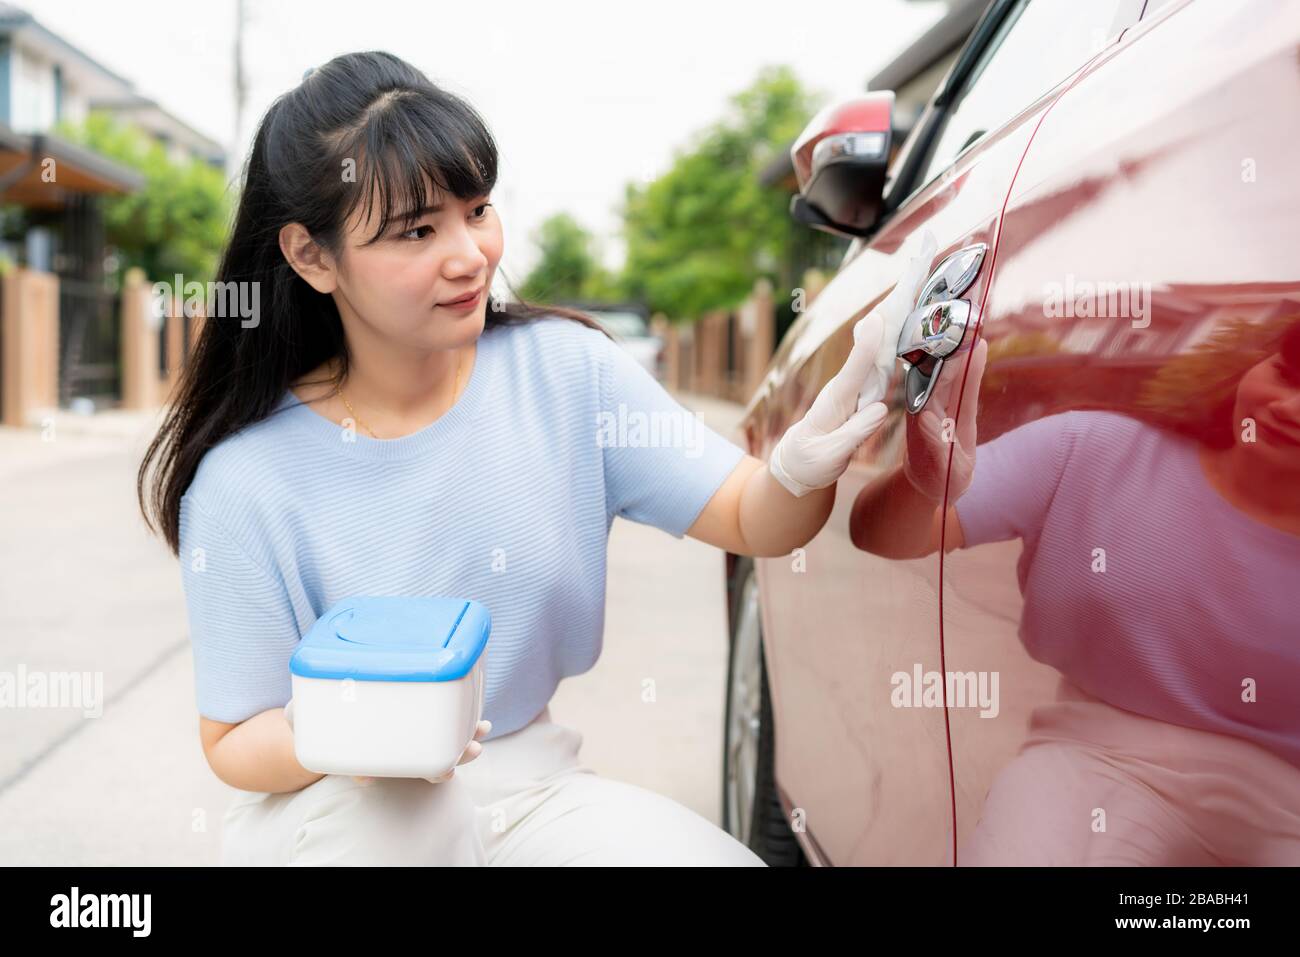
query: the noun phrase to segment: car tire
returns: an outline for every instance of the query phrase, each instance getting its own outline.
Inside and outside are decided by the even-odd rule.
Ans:
[[[783,811],[777,791],[774,772],[775,737],[769,690],[764,660],[754,563],[750,557],[737,557],[728,584],[730,648],[727,683],[724,731],[722,818],[724,828],[758,855],[768,866],[803,866],[808,863]]]

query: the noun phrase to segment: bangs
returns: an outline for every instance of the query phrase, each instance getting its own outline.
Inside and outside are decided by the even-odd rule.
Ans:
[[[448,194],[464,201],[493,191],[497,175],[497,148],[489,131],[470,106],[448,94],[446,100],[408,92],[388,94],[376,101],[355,133],[345,138],[343,157],[356,157],[356,188],[342,215],[345,222],[359,206],[362,210],[362,222],[371,222],[378,208],[378,227],[365,246],[382,239],[396,223],[409,228],[424,214],[420,211],[442,202]]]

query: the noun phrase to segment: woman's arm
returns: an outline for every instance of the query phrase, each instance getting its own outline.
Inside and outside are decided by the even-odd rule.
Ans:
[[[689,536],[738,555],[769,557],[785,555],[809,542],[821,530],[833,509],[835,490],[834,484],[797,498],[779,483],[762,461],[750,455],[746,455],[712,497],[687,532]]]
[[[902,560],[924,557],[938,550],[943,527],[940,521],[942,506],[917,492],[900,467],[882,475],[863,489],[853,504],[850,517],[850,539],[857,548],[884,558]],[[947,531],[943,542],[945,553],[964,546],[964,535],[955,506],[947,508]]]
[[[322,778],[324,774],[308,771],[296,761],[293,730],[285,716],[285,708],[277,707],[259,713],[238,724],[223,723],[200,716],[200,735],[205,756],[217,777],[228,785],[239,790],[275,793],[296,791]]]

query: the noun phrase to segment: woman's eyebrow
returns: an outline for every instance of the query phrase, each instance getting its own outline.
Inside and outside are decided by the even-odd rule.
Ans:
[[[442,211],[444,207],[442,203],[425,206],[398,216],[395,219],[402,222],[407,222],[421,217],[428,214]]]
[[[402,224],[411,223],[421,218],[427,214],[441,212],[446,206],[442,203],[433,203],[422,207],[393,217],[391,221]],[[487,192],[483,192],[483,197],[490,194]]]

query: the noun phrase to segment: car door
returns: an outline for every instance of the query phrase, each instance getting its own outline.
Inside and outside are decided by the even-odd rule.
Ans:
[[[979,332],[989,351],[978,389],[973,482],[947,514],[966,542],[943,558],[943,636],[948,669],[994,691],[986,708],[965,700],[949,707],[956,799],[958,864],[1175,864],[1268,863],[1279,841],[1268,814],[1297,814],[1296,770],[1277,760],[1286,729],[1294,736],[1300,695],[1292,599],[1282,581],[1300,582],[1300,538],[1276,527],[1298,517],[1269,477],[1300,465],[1296,380],[1280,378],[1269,402],[1243,406],[1245,378],[1274,374],[1300,319],[1300,190],[1292,173],[1300,137],[1300,10],[1288,3],[1163,3],[1093,62],[1043,116],[1008,197]],[[1260,477],[1235,504],[1215,493],[1209,463],[1236,443],[1253,443],[1258,424]],[[1256,517],[1272,500],[1273,520]],[[1237,802],[1234,778],[1249,797]],[[1258,682],[1271,695],[1251,698]]]
[[[776,728],[776,777],[787,804],[798,811],[821,856],[834,864],[936,864],[951,859],[952,809],[947,725],[942,708],[925,706],[918,682],[914,706],[898,707],[900,683],[943,671],[940,636],[938,555],[902,562],[867,553],[853,544],[858,534],[897,519],[887,495],[869,508],[855,507],[864,488],[902,463],[906,385],[900,375],[888,399],[891,414],[879,431],[858,450],[839,484],[833,513],[820,535],[790,557],[758,560],[765,650]],[[805,413],[819,390],[842,365],[850,349],[853,324],[886,296],[929,230],[939,244],[934,266],[958,250],[996,245],[1003,203],[1037,122],[1076,70],[1102,47],[1117,16],[1141,6],[1122,0],[1097,4],[1085,14],[1066,1],[995,2],[896,162],[892,191],[906,197],[871,241],[853,245],[837,275],[786,335],[748,420],[750,449],[765,458],[785,429]],[[964,294],[976,303],[982,299],[992,265],[990,257]]]

